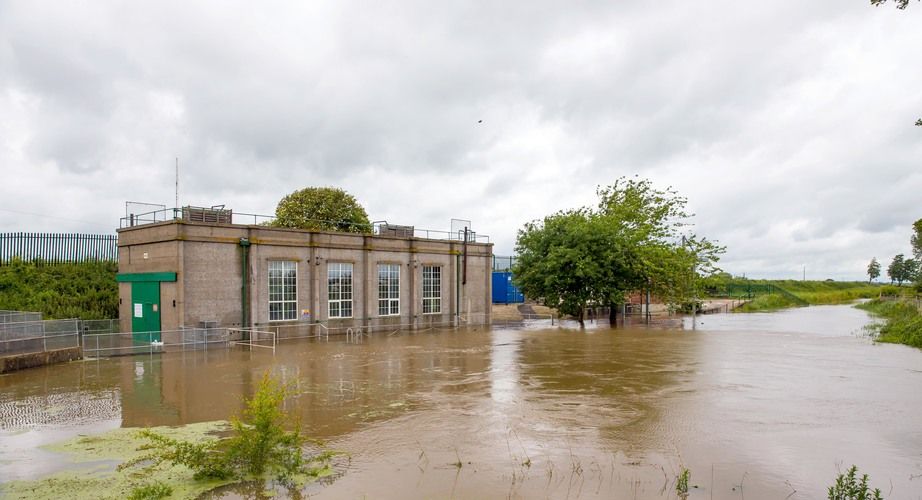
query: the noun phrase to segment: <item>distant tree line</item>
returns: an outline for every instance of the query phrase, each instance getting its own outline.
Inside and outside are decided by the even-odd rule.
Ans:
[[[916,283],[918,287],[922,288],[922,219],[918,219],[912,226],[913,230],[910,240],[911,245],[912,257],[908,258],[902,253],[896,255],[887,268],[887,275],[890,279],[891,283],[901,287],[903,283]],[[881,273],[881,266],[875,256],[868,265],[867,273],[870,281],[878,278]]]

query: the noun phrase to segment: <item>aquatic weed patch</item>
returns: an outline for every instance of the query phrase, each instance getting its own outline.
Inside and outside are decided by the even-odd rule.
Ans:
[[[99,435],[78,437],[42,448],[62,454],[64,458],[74,465],[74,469],[31,481],[16,481],[0,485],[0,497],[7,498],[54,499],[67,498],[75,500],[86,499],[119,499],[128,498],[137,491],[153,493],[156,483],[170,487],[174,498],[192,498],[231,481],[195,481],[193,470],[180,466],[163,466],[145,473],[116,471],[115,464],[143,455],[145,442],[136,429],[116,429]],[[224,421],[191,424],[180,427],[163,427],[153,428],[156,432],[176,438],[201,442],[218,439],[216,434],[229,428],[229,423]]]
[[[12,498],[161,498],[168,495],[177,498],[192,498],[218,487],[246,482],[277,485],[290,490],[299,488],[319,478],[332,475],[331,461],[335,453],[323,449],[301,434],[299,424],[289,431],[282,426],[289,419],[282,408],[287,389],[266,374],[253,397],[247,400],[241,417],[225,421],[138,430],[118,429],[100,435],[84,436],[46,448],[68,456],[76,469],[34,481],[21,481],[0,485],[0,496]],[[304,452],[312,443],[317,451],[311,454]]]
[[[289,391],[282,384],[271,378],[267,372],[263,376],[253,397],[246,400],[242,418],[233,417],[231,421],[231,435],[220,439],[201,441],[176,439],[147,429],[138,434],[148,442],[142,449],[147,452],[118,466],[119,470],[152,470],[164,464],[187,467],[193,471],[193,480],[230,480],[234,482],[272,478],[289,488],[302,485],[307,481],[331,473],[330,462],[334,453],[325,450],[312,455],[305,454],[305,447],[311,441],[300,432],[300,423],[296,422],[292,430],[286,430],[283,424],[290,419],[281,407]]]

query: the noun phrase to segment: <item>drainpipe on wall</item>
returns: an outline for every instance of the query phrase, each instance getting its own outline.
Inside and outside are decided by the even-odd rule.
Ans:
[[[242,311],[241,327],[245,328],[249,327],[249,296],[248,279],[249,257],[249,249],[251,244],[248,238],[240,238],[239,245],[242,250],[242,266],[241,299],[241,313]]]
[[[460,314],[461,288],[460,280],[461,266],[461,255],[455,255],[456,261],[455,269],[456,273],[455,280],[455,316],[454,320],[455,326],[460,326],[460,320],[461,312]]]

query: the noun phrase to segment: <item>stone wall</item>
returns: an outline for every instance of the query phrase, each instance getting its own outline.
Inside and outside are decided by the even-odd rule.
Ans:
[[[0,374],[28,368],[42,366],[50,364],[66,362],[82,359],[82,349],[79,347],[73,347],[37,353],[33,353],[13,355],[0,357]]]

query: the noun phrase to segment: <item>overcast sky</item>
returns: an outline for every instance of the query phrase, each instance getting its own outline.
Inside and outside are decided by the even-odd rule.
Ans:
[[[904,11],[859,0],[687,1],[319,2],[53,2],[0,0],[0,231],[113,232],[128,200],[174,205],[174,157],[180,157],[180,204],[226,205],[236,211],[271,214],[281,196],[305,186],[338,185],[356,196],[374,219],[447,231],[451,218],[471,219],[475,230],[492,238],[496,254],[512,254],[516,232],[524,223],[562,209],[595,203],[595,186],[636,174],[688,197],[697,232],[727,246],[723,269],[752,277],[799,278],[805,265],[808,278],[861,279],[873,255],[886,265],[895,253],[909,253],[910,224],[922,216],[922,128],[912,125],[922,114],[922,3],[914,2]]]

